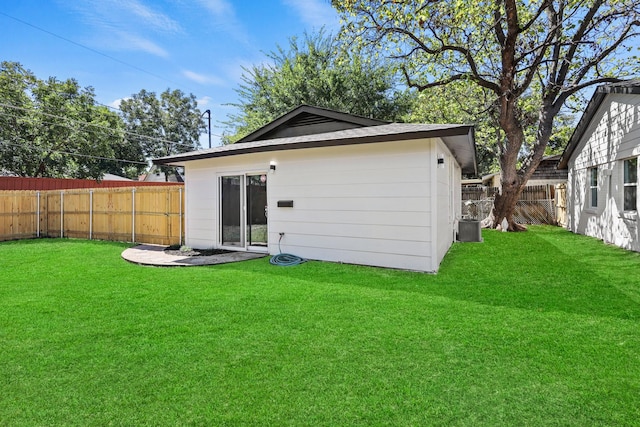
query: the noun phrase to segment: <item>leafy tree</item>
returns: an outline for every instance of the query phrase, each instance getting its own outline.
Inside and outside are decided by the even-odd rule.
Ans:
[[[33,123],[33,104],[28,92],[36,81],[36,77],[30,71],[23,68],[20,64],[12,62],[1,62],[0,67],[0,173],[13,172],[15,167],[23,162],[23,157],[29,155],[31,150],[27,150]]]
[[[93,88],[81,88],[76,80],[60,81],[53,77],[41,81],[18,63],[3,62],[0,69],[0,135],[1,139],[0,168],[4,171],[22,176],[47,177],[101,178],[105,172],[130,174],[143,165],[118,162],[113,159],[124,154],[122,124],[118,115],[96,104]],[[143,160],[134,156],[127,159]]]
[[[234,142],[301,104],[306,104],[384,120],[397,120],[407,114],[410,104],[410,94],[398,89],[396,74],[385,63],[368,59],[357,50],[345,51],[336,38],[321,31],[314,35],[305,34],[303,41],[293,37],[289,39],[288,50],[278,46],[277,51],[267,54],[272,63],[245,68],[240,87],[237,91],[242,102],[233,105],[241,110],[239,114],[229,116],[228,126],[231,134],[225,136],[224,143]]]
[[[343,34],[350,39],[386,53],[402,71],[408,84],[420,91],[457,82],[465,82],[478,86],[492,95],[502,135],[497,141],[502,178],[502,188],[494,203],[494,227],[506,218],[512,231],[524,229],[513,220],[515,205],[524,186],[539,164],[552,137],[554,121],[569,98],[587,87],[628,77],[637,71],[638,62],[631,52],[638,35],[640,2],[636,0],[595,0],[587,2],[580,0],[502,0],[471,2],[452,2],[396,0],[332,0],[333,5],[347,22]]]
[[[480,175],[492,173],[499,170],[498,155],[495,141],[499,138],[500,130],[496,118],[492,113],[492,105],[491,98],[480,88],[458,82],[445,87],[436,87],[420,92],[410,113],[406,120],[410,122],[433,123],[450,123],[475,124],[476,129],[475,133],[478,165],[478,170]]]
[[[199,135],[206,127],[197,104],[194,94],[185,95],[182,91],[168,89],[161,93],[159,97],[153,92],[142,90],[128,99],[123,100],[120,105],[121,115],[124,121],[127,134],[127,140],[131,147],[138,146],[146,158],[150,158],[166,156],[191,151],[197,149],[199,145]],[[162,167],[165,172],[168,168]]]

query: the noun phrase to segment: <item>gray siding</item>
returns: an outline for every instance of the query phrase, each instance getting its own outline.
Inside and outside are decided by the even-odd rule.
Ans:
[[[572,231],[598,238],[621,247],[638,251],[640,247],[638,238],[637,209],[632,211],[623,211],[623,161],[628,158],[637,157],[640,153],[640,96],[629,94],[607,94],[569,160],[568,200],[568,228]],[[592,167],[598,167],[598,208],[591,208],[589,202],[589,193],[588,170]]]

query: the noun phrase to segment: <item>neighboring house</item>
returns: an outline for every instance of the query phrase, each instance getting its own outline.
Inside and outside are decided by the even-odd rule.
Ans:
[[[534,172],[532,176],[527,182],[526,186],[553,185],[566,184],[568,175],[566,169],[559,169],[558,165],[561,155],[553,155],[544,157]],[[477,179],[463,180],[463,185],[475,186],[482,185],[488,187],[501,187],[501,173],[498,172],[482,176],[480,180]]]
[[[192,247],[260,251],[276,254],[281,251],[310,259],[435,272],[455,237],[460,213],[461,175],[477,173],[473,127],[465,125],[434,125],[389,123],[309,106],[301,106],[232,145],[155,159],[156,164],[184,166],[186,181],[186,245]]]
[[[550,185],[567,184],[568,174],[567,169],[562,169],[558,167],[561,155],[553,155],[551,156],[547,156],[543,158],[527,183],[527,186]]]
[[[640,243],[638,227],[638,157],[640,153],[640,79],[598,86],[562,156],[559,167],[568,169],[567,216],[567,226],[570,231],[591,236],[627,249],[640,251]]]
[[[168,176],[156,166],[154,165],[147,174],[144,174],[138,177],[139,182],[170,183],[184,183],[184,177],[178,170],[174,170],[169,173]]]

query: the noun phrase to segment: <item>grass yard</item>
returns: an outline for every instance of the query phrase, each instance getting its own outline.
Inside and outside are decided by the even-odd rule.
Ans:
[[[38,240],[0,243],[0,426],[52,425],[318,425],[603,426],[640,426],[640,256],[553,227],[533,227],[526,233],[484,232],[485,243],[455,244],[436,275],[316,262],[289,268],[271,266],[266,259],[208,267],[165,269],[131,265],[120,259],[124,244],[70,240]]]

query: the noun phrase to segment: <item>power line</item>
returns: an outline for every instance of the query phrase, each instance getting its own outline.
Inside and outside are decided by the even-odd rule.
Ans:
[[[30,27],[77,46],[121,64],[159,79],[178,86],[182,86],[180,84],[154,73],[124,61],[77,42],[33,24],[13,16],[7,14],[1,11],[0,14],[8,18]]]
[[[94,105],[101,106],[105,107],[111,110],[121,113],[123,113],[123,112],[120,108],[98,102],[94,100],[93,101]],[[8,76],[4,76],[16,82],[22,82],[25,80],[21,79],[18,79],[12,76]],[[59,95],[67,95],[67,93],[53,90],[52,92]],[[223,135],[211,133],[212,136],[217,136],[215,137],[223,138]],[[207,132],[200,132],[199,135],[206,135],[209,133]],[[1,12],[0,12],[1,15],[3,13]]]
[[[150,164],[147,162],[135,161],[123,159],[112,158],[101,156],[88,155],[79,153],[76,153],[59,150],[48,150],[43,147],[27,146],[25,147],[31,151],[36,151],[62,154],[86,158],[119,162],[125,163],[145,165],[147,166]],[[26,146],[23,144],[18,144],[3,140],[0,140],[1,144],[15,146],[23,148]]]
[[[117,130],[110,127],[88,122],[76,120],[61,116],[43,112],[36,110],[41,115],[61,120],[79,124],[82,126],[91,126],[111,132],[115,132]],[[136,133],[124,130],[119,130],[125,134],[157,141],[190,148],[195,148],[190,144],[182,143],[161,138]],[[10,104],[0,103],[0,107],[5,107],[11,109],[30,112],[35,111],[32,109],[12,105]],[[73,129],[75,129],[63,123],[53,122],[55,123],[47,122],[50,124],[64,126]],[[12,116],[15,118],[20,118],[20,116]]]

